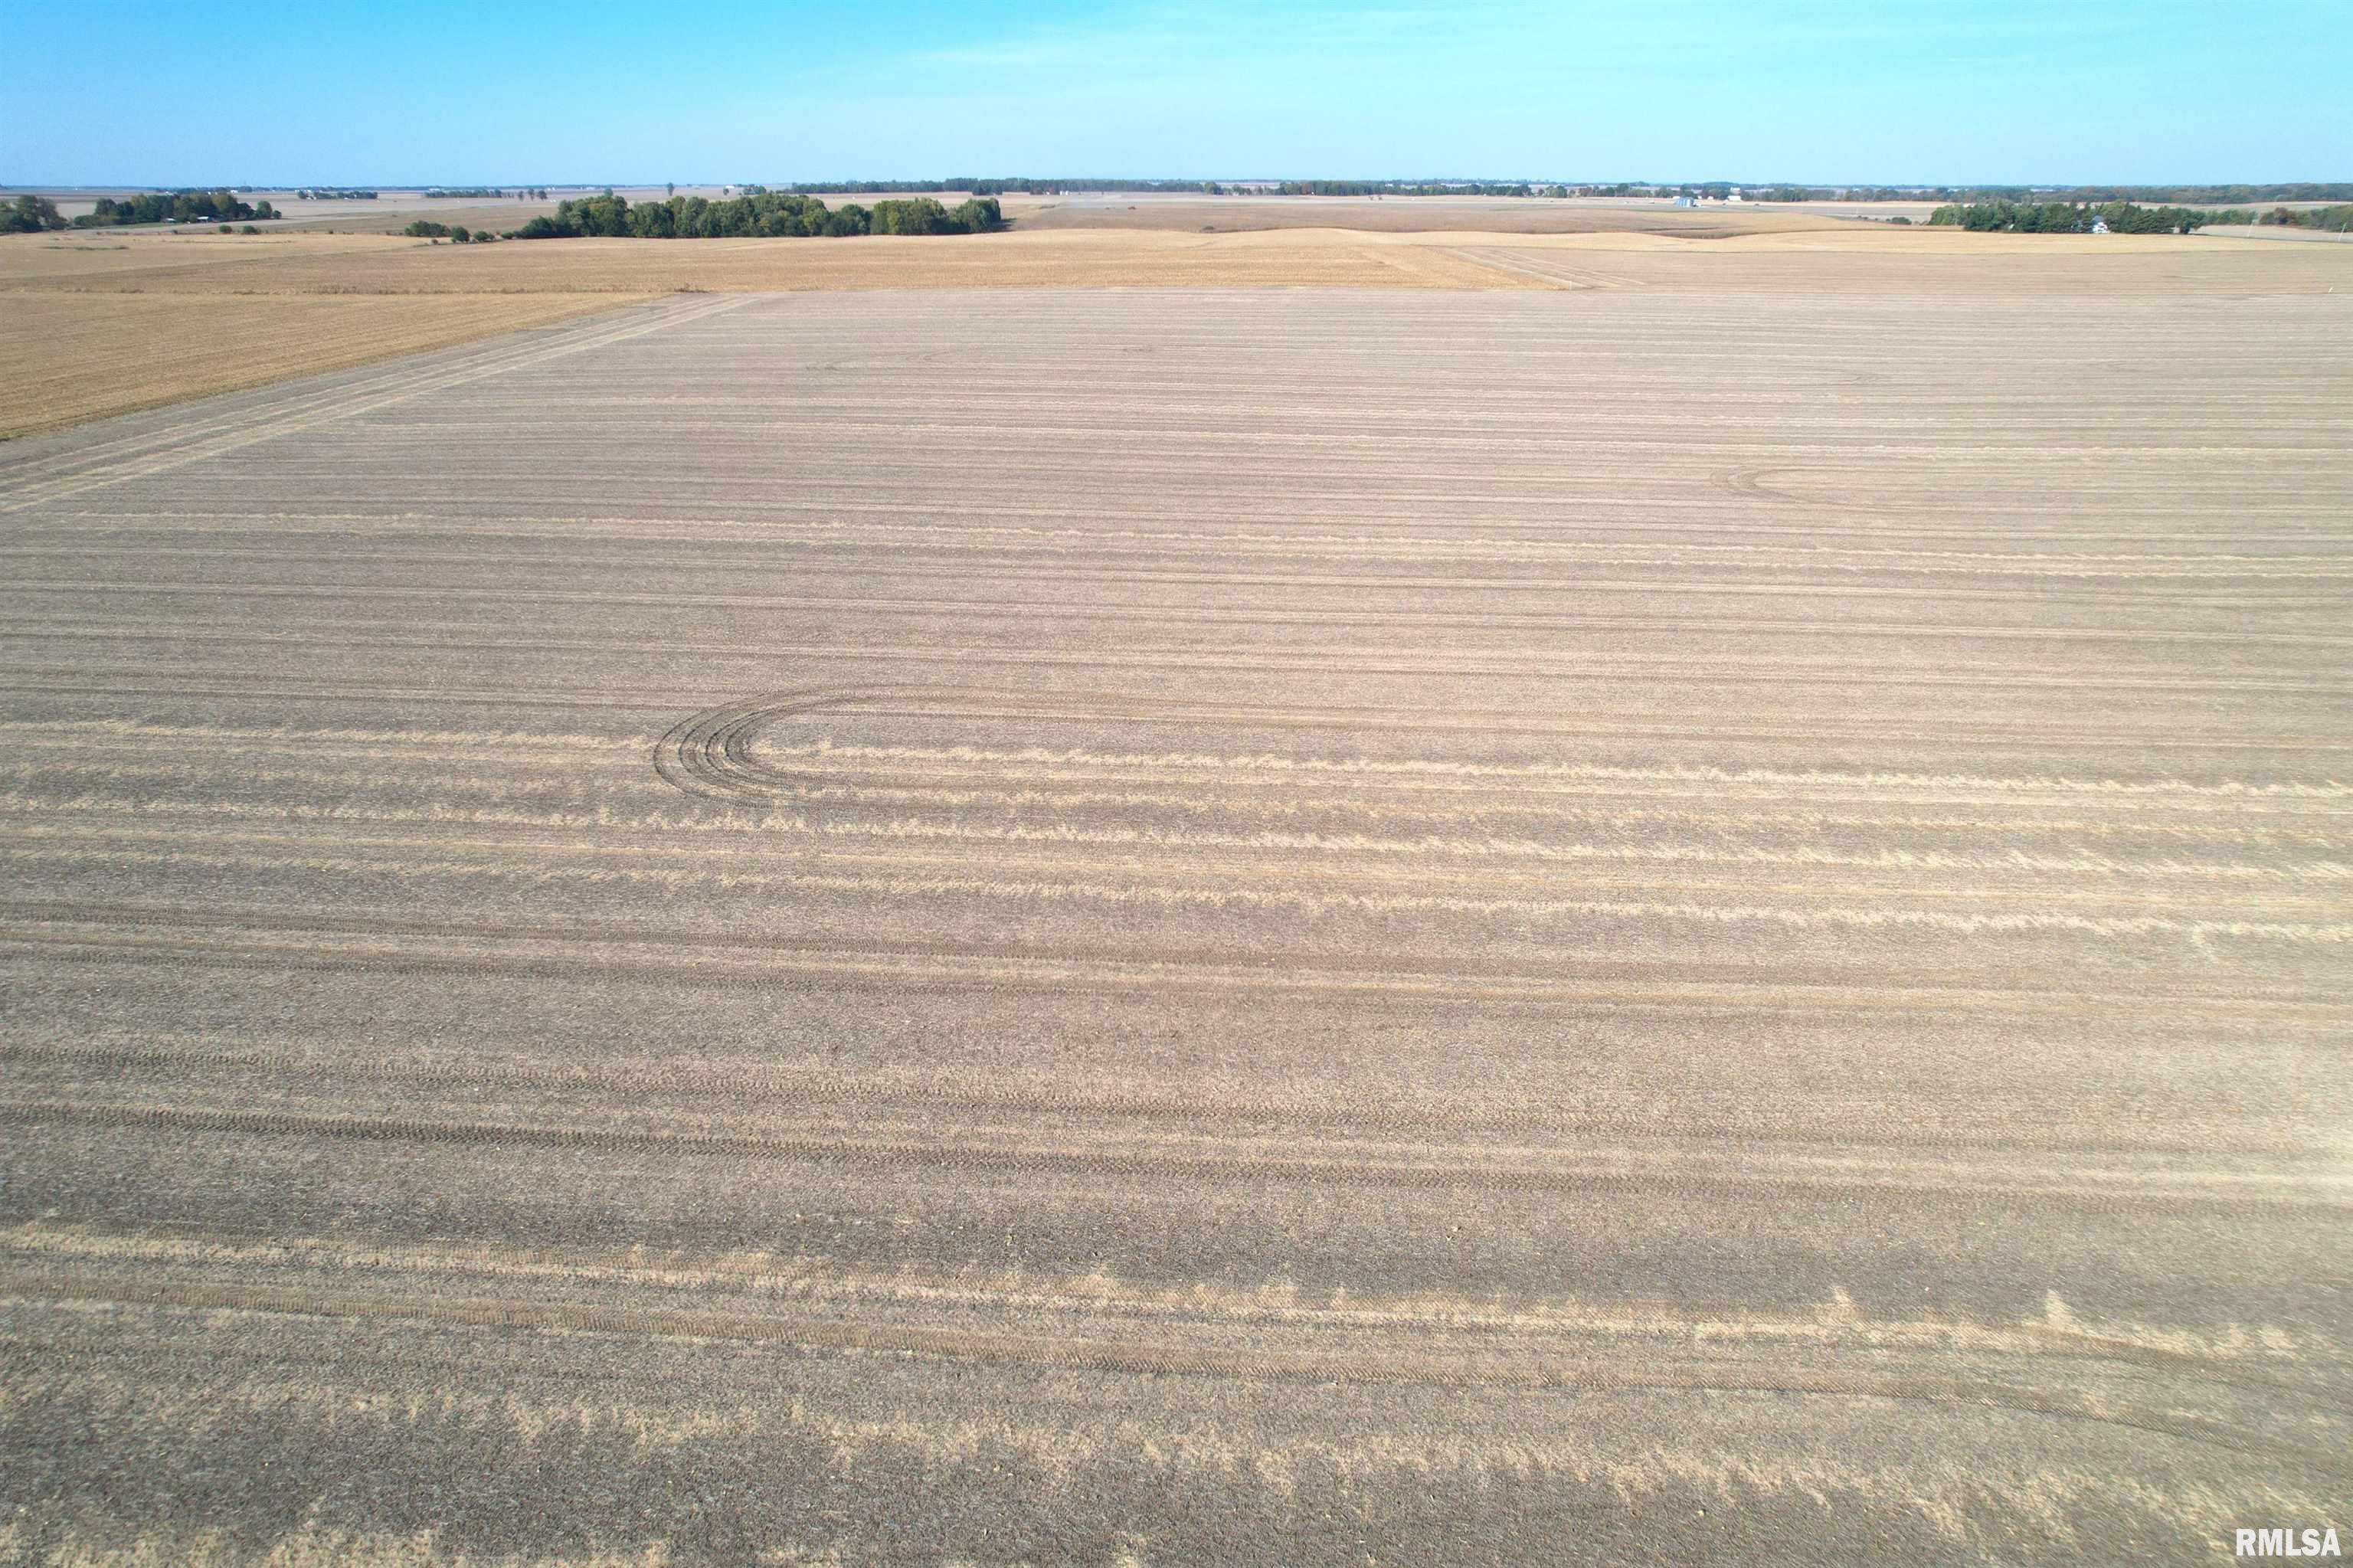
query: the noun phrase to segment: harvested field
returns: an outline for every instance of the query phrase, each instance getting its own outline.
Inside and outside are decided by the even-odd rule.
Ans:
[[[32,1561],[743,1563],[2227,1561],[2232,1527],[2327,1521],[2348,1496],[2353,1388],[2344,974],[2353,937],[2353,329],[2347,253],[2325,246],[1695,249],[1458,236],[1407,253],[1521,282],[1494,290],[937,290],[694,294],[13,443],[0,452],[0,1268],[8,1361],[0,1441],[8,1549]],[[369,275],[594,281],[622,266],[798,269],[834,250],[359,254]]]
[[[1330,229],[1210,235],[1096,231],[1024,233],[976,238],[543,242],[462,247],[374,235],[168,236],[155,231],[0,238],[0,302],[18,329],[0,354],[14,376],[0,397],[0,439],[200,395],[268,384],[292,374],[353,365],[655,294],[697,291],[1079,288],[1343,288],[1377,290],[1677,290],[1715,296],[1820,291],[1849,296],[1919,291],[1983,300],[2033,294],[2327,293],[2347,281],[2344,256],[2312,254],[2292,262],[2201,237],[2075,238],[1896,230],[1852,224],[1708,240],[1646,234],[1358,233]],[[132,324],[156,352],[135,355],[93,348],[129,342]],[[287,303],[301,296],[343,303]]]

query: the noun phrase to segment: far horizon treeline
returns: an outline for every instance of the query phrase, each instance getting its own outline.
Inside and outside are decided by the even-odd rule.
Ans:
[[[656,238],[828,237],[875,235],[937,235],[989,232],[1005,227],[1000,207],[995,197],[974,197],[951,209],[931,197],[877,201],[871,208],[849,203],[837,210],[810,196],[747,185],[740,196],[715,201],[694,195],[634,204],[611,192],[563,201],[553,217],[537,216],[502,236],[513,239],[605,237]],[[492,238],[487,230],[479,233],[421,219],[406,231],[417,237],[448,238],[461,243]]]
[[[2211,210],[2171,206],[2144,207],[2125,200],[2094,204],[1994,200],[1941,206],[1929,216],[1928,225],[1979,231],[2044,233],[2080,233],[2093,230],[2096,223],[2116,233],[2189,233],[2202,227],[2274,226],[2304,228],[2333,232],[2353,232],[2353,204],[2296,211],[2279,206],[2261,214],[2246,208]]]

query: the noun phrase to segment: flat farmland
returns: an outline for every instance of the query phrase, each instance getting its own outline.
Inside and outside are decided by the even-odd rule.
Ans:
[[[2065,295],[2327,293],[2347,280],[2343,256],[2318,246],[2278,256],[2209,238],[1977,235],[1812,220],[1825,227],[1710,238],[1630,232],[1522,236],[1482,231],[1385,233],[1314,228],[1212,234],[1087,228],[971,237],[679,241],[599,239],[458,246],[389,236],[279,230],[255,236],[127,230],[92,234],[0,236],[0,304],[14,329],[0,344],[0,440],[78,422],[455,344],[656,295],[691,292],[1172,288],[1345,289],[1376,291],[1635,289],[1725,295],[1934,293],[1993,301],[2021,292]]]
[[[693,293],[15,442],[0,450],[0,1002],[5,1540],[26,1559],[188,1563],[987,1563],[2229,1560],[2231,1529],[2341,1520],[2353,1417],[2345,980],[2353,927],[2353,294],[2332,247],[1862,252],[1563,248],[1487,235],[1439,253],[1527,285],[1476,289],[967,289]]]

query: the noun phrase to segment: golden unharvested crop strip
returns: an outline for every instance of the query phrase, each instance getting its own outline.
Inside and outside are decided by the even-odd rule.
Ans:
[[[621,299],[574,294],[108,294],[21,291],[0,296],[11,329],[0,337],[0,440],[302,375],[361,365],[611,308]]]

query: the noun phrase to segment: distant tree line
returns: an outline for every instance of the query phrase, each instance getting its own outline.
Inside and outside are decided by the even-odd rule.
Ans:
[[[956,234],[991,231],[1005,225],[998,202],[992,197],[974,197],[951,209],[931,197],[879,201],[871,208],[849,203],[836,210],[807,195],[748,186],[742,196],[716,201],[696,196],[634,204],[611,192],[563,201],[553,217],[535,217],[508,236],[525,239],[594,237],[662,238]]]
[[[459,244],[493,242],[498,237],[488,229],[471,230],[461,225],[448,225],[431,220],[420,219],[411,222],[402,232],[410,238],[448,238]]]
[[[53,201],[48,197],[27,194],[17,196],[6,207],[0,207],[0,233],[40,232],[65,228],[69,226]]]
[[[2353,184],[2305,184],[2152,186],[2119,186],[2090,185],[2067,187],[1979,186],[1921,188],[1923,194],[1935,199],[1970,202],[2006,200],[2021,203],[2060,201],[2086,204],[2119,202],[2198,206],[2247,205],[2263,202],[2353,202]]]
[[[509,193],[502,188],[473,186],[470,187],[427,187],[421,194],[425,198],[505,198]],[[517,196],[527,193],[517,191]]]
[[[379,200],[378,191],[370,189],[323,188],[301,188],[297,192],[299,200]]]
[[[74,217],[72,226],[85,228],[206,220],[237,221],[274,219],[281,216],[268,200],[248,206],[227,189],[150,193],[121,199],[100,197],[90,213]]]
[[[2085,205],[2063,201],[2031,202],[1994,200],[1940,206],[1932,212],[1928,224],[1979,231],[2042,233],[2082,233],[2103,223],[2109,231],[2123,233],[2188,233],[2200,227],[2253,224],[2256,215],[2244,209],[2205,210],[2174,206],[2146,207],[2124,200]]]
[[[2256,221],[2264,226],[2297,227],[2339,233],[2353,232],[2353,204],[2341,204],[2321,208],[2298,210],[2278,207],[2262,215]]]

